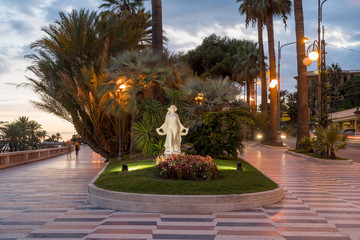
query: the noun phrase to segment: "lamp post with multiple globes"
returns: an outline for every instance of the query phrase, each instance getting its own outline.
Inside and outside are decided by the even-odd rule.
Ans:
[[[307,49],[306,57],[304,58],[303,63],[304,65],[309,66],[312,62],[313,61],[317,60],[318,77],[317,86],[317,111],[319,116],[321,117],[323,113],[322,112],[322,75],[325,70],[325,42],[323,39],[321,42],[321,31],[320,24],[322,20],[322,8],[323,4],[328,0],[318,0],[318,39],[313,42]]]

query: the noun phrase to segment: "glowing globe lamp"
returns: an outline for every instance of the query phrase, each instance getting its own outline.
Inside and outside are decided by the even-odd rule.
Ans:
[[[307,66],[311,65],[312,61],[307,57],[306,56],[303,60],[303,64],[306,66]]]
[[[272,79],[270,83],[270,88],[275,88],[277,86],[278,82],[278,80],[276,79]]]
[[[318,52],[313,50],[313,51],[310,52],[308,56],[311,61],[314,61],[318,59],[319,55],[319,53]]]

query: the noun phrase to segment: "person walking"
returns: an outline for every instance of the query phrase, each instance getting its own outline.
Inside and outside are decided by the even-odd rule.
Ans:
[[[75,149],[76,155],[77,157],[80,149],[80,143],[79,142],[75,142],[74,146],[75,144]]]

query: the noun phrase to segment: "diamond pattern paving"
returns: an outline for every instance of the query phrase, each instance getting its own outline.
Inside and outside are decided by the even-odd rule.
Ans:
[[[26,165],[0,170],[0,239],[86,239],[90,240],[135,239],[244,239],[331,240],[360,240],[360,164],[334,166],[314,163],[285,154],[283,149],[269,149],[247,142],[244,158],[284,187],[285,199],[279,203],[262,208],[242,211],[201,214],[152,214],[115,211],[91,206],[86,201],[87,184],[104,165],[102,158],[84,145],[77,159],[73,153]]]

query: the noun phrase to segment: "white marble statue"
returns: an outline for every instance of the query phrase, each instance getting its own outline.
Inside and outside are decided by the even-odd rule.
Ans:
[[[166,115],[164,124],[159,128],[155,129],[159,135],[167,135],[166,137],[165,146],[165,150],[164,154],[166,155],[177,154],[181,153],[180,147],[181,145],[181,136],[184,136],[188,134],[188,128],[185,128],[180,122],[178,115],[175,113],[177,109],[175,105],[171,105],[168,109],[168,111]]]

